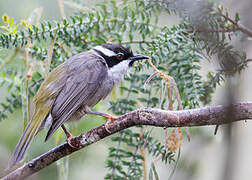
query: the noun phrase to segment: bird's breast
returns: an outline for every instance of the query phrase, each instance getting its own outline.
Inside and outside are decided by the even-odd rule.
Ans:
[[[95,106],[97,103],[103,99],[104,99],[109,95],[112,90],[114,86],[114,81],[107,76],[106,76],[102,82],[100,86],[97,90],[95,94],[91,97],[90,98],[88,102],[88,106],[91,107]]]

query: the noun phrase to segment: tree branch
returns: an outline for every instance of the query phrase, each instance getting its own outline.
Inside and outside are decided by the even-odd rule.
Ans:
[[[67,143],[61,145],[34,159],[15,170],[1,179],[2,180],[12,180],[23,179],[35,173],[48,166],[54,162],[74,152],[79,150],[104,138],[110,135],[127,128],[137,125],[148,125],[160,127],[177,127],[194,126],[217,125],[228,123],[232,121],[237,121],[249,119],[252,119],[252,102],[241,102],[239,103],[235,103],[229,106],[222,106],[222,105],[189,110],[173,111],[168,111],[157,109],[146,108],[133,111],[119,117],[115,121],[111,122],[109,128],[110,132],[107,132],[104,125],[99,126],[84,133],[74,138],[73,142],[77,148],[75,149],[71,148]],[[226,117],[231,113],[234,117],[230,119]]]
[[[234,25],[235,25],[237,29],[238,29],[242,32],[246,34],[251,37],[252,35],[252,30],[245,26],[239,22],[237,22],[221,12],[219,12],[220,16],[221,16],[223,17]]]

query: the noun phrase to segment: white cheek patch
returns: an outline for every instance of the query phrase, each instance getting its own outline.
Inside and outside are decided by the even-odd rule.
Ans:
[[[109,57],[117,55],[114,53],[114,52],[108,49],[101,46],[97,46],[93,48],[103,53],[104,55]]]

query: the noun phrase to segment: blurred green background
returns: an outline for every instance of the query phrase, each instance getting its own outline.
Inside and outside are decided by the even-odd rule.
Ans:
[[[201,179],[208,180],[219,179],[221,175],[224,160],[225,144],[223,132],[223,125],[216,136],[213,137],[214,127],[191,128],[191,132],[192,136],[190,144],[184,139],[182,149],[181,160],[179,163],[179,168],[174,179]],[[69,173],[70,180],[85,179],[103,179],[106,172],[105,165],[105,161],[107,157],[108,148],[113,143],[108,138],[75,153],[70,156]],[[42,7],[43,9],[41,20],[57,20],[61,19],[60,13],[57,0],[24,0],[22,1],[14,0],[0,1],[0,15],[6,14],[15,19],[16,22],[22,19],[26,19],[35,8]],[[252,146],[251,142],[252,123],[246,122],[235,123],[233,143],[235,144],[235,159],[237,170],[235,176],[239,179],[247,180],[252,179],[252,171],[249,169],[252,162]],[[19,110],[9,116],[9,118],[0,122],[0,174],[2,174],[19,138],[20,138],[23,129],[22,112]],[[238,11],[248,27],[252,28],[252,23],[251,19],[252,15],[252,0],[240,0],[239,2],[234,0],[227,0],[222,2],[234,12]],[[30,146],[26,161],[31,159],[46,152],[55,146],[55,139],[51,138],[48,142],[44,143],[46,131],[42,131],[37,136]],[[252,77],[252,65],[242,73],[240,80],[240,91],[239,100],[252,101],[251,87]],[[104,123],[104,119],[94,116],[89,115],[79,122],[77,126],[76,124],[71,125],[71,129],[77,129],[74,133],[75,135]],[[56,162],[28,179],[58,179],[57,175]],[[221,88],[219,87],[214,96],[212,104],[220,104],[226,101],[221,98],[225,92],[225,87]],[[160,163],[157,169],[161,179],[166,179],[170,173],[170,169],[165,165]],[[245,40],[240,48],[248,53],[247,57],[252,57],[252,49],[251,40]],[[98,111],[102,111],[106,112],[109,107],[108,103],[110,96],[105,101],[101,103],[96,107]],[[176,23],[177,19],[172,16],[163,18],[159,23],[171,24]],[[0,88],[0,102],[4,100],[5,96],[8,92],[5,88]],[[163,133],[160,133],[161,129],[156,128],[153,134],[160,139],[163,139]],[[73,10],[69,7],[65,5],[65,11],[67,18],[73,14]],[[205,69],[214,68],[214,66],[205,61],[203,65]],[[83,1],[87,6],[93,6],[96,1]],[[5,57],[9,54],[0,54],[0,57]],[[19,62],[16,62],[16,66],[20,66]],[[242,42],[237,42],[238,47]],[[61,129],[56,132],[61,134]],[[203,68],[202,75],[205,72]]]

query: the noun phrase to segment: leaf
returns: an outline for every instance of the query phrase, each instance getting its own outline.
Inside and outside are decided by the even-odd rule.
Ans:
[[[15,83],[10,83],[8,87],[8,92],[11,90],[14,84]]]
[[[9,25],[12,26],[14,23],[14,18],[11,18],[11,21]]]
[[[5,26],[0,26],[1,30],[2,29],[8,30],[9,28]]]
[[[6,14],[5,13],[2,17],[2,19],[8,26],[10,23],[10,19],[8,15]]]
[[[68,179],[69,173],[69,156],[67,156],[57,161],[57,168],[58,172],[59,180],[68,180],[69,178]]]
[[[117,97],[116,89],[115,86],[112,90],[111,95],[111,100],[114,101],[115,101]]]
[[[15,35],[17,32],[18,25],[16,25],[12,31]]]
[[[159,180],[159,177],[154,164],[152,161],[151,167],[154,173],[155,177],[156,180]]]
[[[240,19],[239,15],[236,11],[235,16],[235,20],[237,23]]]
[[[153,176],[152,167],[149,172],[149,180],[153,180]]]

